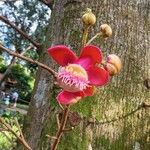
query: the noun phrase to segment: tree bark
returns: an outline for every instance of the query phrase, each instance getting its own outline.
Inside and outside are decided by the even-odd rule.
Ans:
[[[12,66],[16,63],[16,59],[17,58],[13,57],[10,63],[7,68],[7,69],[4,73],[1,79],[0,80],[0,89],[1,87],[3,82],[6,78],[7,76],[11,71]]]
[[[81,17],[83,12],[87,7],[92,9],[97,18],[97,23],[91,30],[90,38],[99,31],[100,25],[104,23],[110,24],[113,30],[113,36],[105,42],[99,39],[92,43],[102,48],[105,58],[107,53],[114,53],[120,56],[122,60],[123,66],[122,72],[119,75],[112,78],[110,83],[104,88],[100,88],[94,97],[85,99],[72,107],[72,111],[77,111],[83,119],[78,127],[73,131],[68,132],[63,138],[58,147],[59,150],[81,150],[91,148],[95,150],[106,149],[131,149],[138,143],[141,149],[146,149],[149,145],[149,128],[148,130],[149,114],[148,109],[140,109],[138,113],[137,112],[123,119],[118,119],[122,116],[138,107],[141,103],[145,101],[149,102],[150,92],[143,84],[144,80],[149,77],[148,70],[150,67],[149,55],[150,56],[148,29],[149,29],[149,0],[106,0],[102,1],[96,0],[74,0],[76,1],[66,0],[61,1],[57,0],[54,3],[52,14],[48,28],[46,41],[43,43],[43,47],[41,50],[41,62],[43,62],[54,68],[57,68],[55,64],[48,56],[46,50],[50,46],[60,44],[64,44],[72,48],[78,53],[81,47],[82,22]],[[27,117],[24,124],[24,131],[26,139],[33,150],[45,150],[49,149],[52,141],[46,137],[46,134],[50,134],[54,135],[56,131],[56,121],[55,116],[58,109],[55,97],[57,92],[53,84],[53,77],[46,71],[40,68],[38,69],[35,86]],[[99,120],[102,122],[108,122],[110,123],[102,123],[98,125],[87,123],[87,117],[89,120],[89,117],[94,120]],[[109,122],[109,121],[118,118],[115,121]]]

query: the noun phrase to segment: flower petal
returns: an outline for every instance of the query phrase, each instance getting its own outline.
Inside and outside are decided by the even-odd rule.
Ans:
[[[81,66],[85,69],[89,69],[87,68],[91,67],[91,65],[93,65],[92,61],[93,60],[87,57],[83,57],[74,62],[76,64],[82,65]]]
[[[95,86],[90,86],[83,91],[85,97],[86,96],[93,96],[94,92],[95,92],[96,88]]]
[[[109,73],[103,68],[98,67],[94,66],[92,67],[91,67],[87,70],[88,76],[88,80],[91,82],[89,83],[93,85],[100,86],[105,85],[109,80]]]
[[[72,63],[77,60],[77,56],[75,55],[73,51],[72,51],[67,47],[63,45],[59,45],[52,47],[48,49],[48,53],[59,65],[64,66],[68,64],[68,63]]]
[[[85,46],[81,51],[81,54],[79,58],[80,59],[84,57],[87,57],[91,59],[93,64],[100,63],[101,63],[102,59],[102,54],[101,50],[97,47],[92,45],[87,45],[89,46]]]
[[[74,92],[63,91],[59,93],[56,99],[58,99],[56,100],[62,104],[66,105],[69,104],[73,104],[79,101],[82,97],[82,93],[80,92],[76,92],[72,93]]]

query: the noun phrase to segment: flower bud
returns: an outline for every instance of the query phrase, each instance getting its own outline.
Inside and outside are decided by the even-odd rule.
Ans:
[[[86,12],[85,13],[82,17],[82,20],[84,24],[90,26],[95,24],[96,20],[96,16],[92,13],[91,9],[87,8]]]
[[[120,71],[122,67],[122,64],[120,59],[117,55],[113,54],[110,54],[107,59],[106,67],[108,72],[109,72],[109,74],[113,76],[114,75],[118,74]]]
[[[111,36],[112,34],[112,30],[110,26],[106,24],[102,24],[100,27],[100,31],[105,39],[106,38],[107,38]]]

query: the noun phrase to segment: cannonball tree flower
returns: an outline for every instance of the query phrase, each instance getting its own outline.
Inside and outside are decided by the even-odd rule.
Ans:
[[[81,53],[79,57],[77,57],[75,53],[67,47],[63,45],[57,45],[59,46],[55,46],[48,49],[48,54],[62,67],[59,67],[57,78],[58,85],[64,90],[59,93],[57,97],[57,101],[64,105],[76,103],[77,102],[84,97],[88,96],[92,96],[95,90],[95,86],[102,86],[106,84],[109,80],[109,74],[104,68],[96,66],[96,64],[100,64],[102,61],[102,55],[101,51],[98,47],[91,45],[86,46],[82,48]]]

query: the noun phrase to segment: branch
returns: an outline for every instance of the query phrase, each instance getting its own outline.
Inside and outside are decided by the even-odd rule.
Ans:
[[[43,3],[51,9],[52,9],[53,1],[55,0],[38,0]]]
[[[20,54],[16,53],[11,50],[4,47],[5,46],[0,45],[0,50],[2,50],[8,53],[13,56],[17,57],[23,60],[25,60],[29,62],[37,65],[48,71],[55,77],[57,77],[57,73],[52,69],[46,65],[37,61],[35,61],[32,59],[24,56]]]
[[[18,135],[17,134],[17,133],[13,131],[12,127],[4,121],[5,120],[0,117],[0,122],[3,126],[7,128],[9,132],[10,131],[14,136],[16,136],[19,141],[28,149],[26,150],[33,150],[31,148],[24,139],[25,138],[23,138]]]
[[[121,120],[128,117],[133,114],[140,110],[140,109],[145,108],[150,108],[150,104],[148,104],[144,102],[142,104],[138,106],[135,110],[133,110],[130,112],[122,116],[120,116],[114,119],[105,121],[101,122],[103,121],[98,121],[93,118],[94,119],[88,119],[87,121],[89,126],[90,123],[91,124],[101,125],[102,124],[106,124],[117,121]]]
[[[28,46],[25,50],[21,52],[21,55],[24,55],[25,53],[35,47],[33,45],[29,45],[31,46]]]
[[[65,127],[68,117],[69,109],[69,105],[64,109],[63,116],[61,122],[60,127],[59,127],[55,137],[56,137],[51,149],[52,150],[56,150],[59,142],[60,142],[60,139],[64,131]]]
[[[14,56],[11,61],[11,62],[8,66],[6,70],[3,74],[3,75],[0,80],[0,87],[1,89],[1,85],[6,78],[7,76],[10,72],[12,67],[16,62],[16,60],[17,60],[15,56]],[[27,51],[32,49],[32,48],[35,46],[31,45],[27,48],[26,49],[26,50],[20,53],[20,55],[24,55]],[[16,51],[17,53],[17,50]]]
[[[87,45],[88,45],[99,36],[102,34],[100,33],[98,33],[90,39],[86,44]]]
[[[12,23],[6,18],[4,16],[0,16],[0,20],[9,25],[14,29],[25,38],[29,40],[27,41],[30,41],[35,47],[39,48],[40,44],[34,41],[31,37],[21,30],[16,26]]]
[[[8,0],[0,0],[2,2],[6,2]],[[18,0],[11,0],[11,2],[16,2]]]
[[[14,120],[20,134],[20,137],[24,140],[25,140],[20,126],[18,121],[16,117]]]

